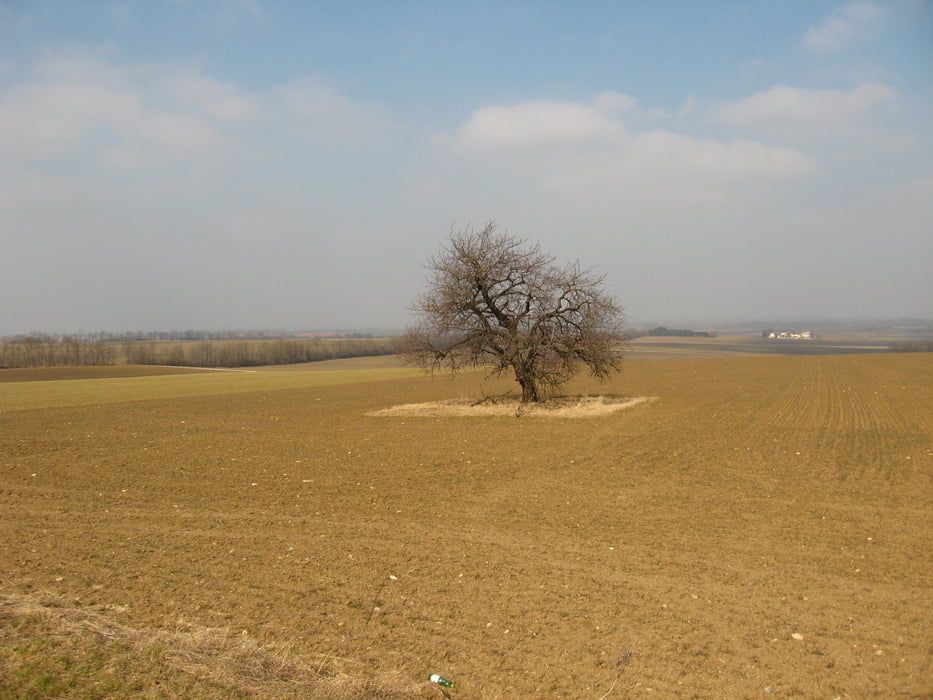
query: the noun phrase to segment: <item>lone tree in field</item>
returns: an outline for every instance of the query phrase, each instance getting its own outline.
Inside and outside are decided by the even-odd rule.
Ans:
[[[409,361],[428,370],[469,366],[490,366],[496,375],[512,371],[522,390],[522,402],[536,402],[568,380],[583,363],[596,378],[605,379],[621,368],[622,310],[613,297],[602,291],[604,278],[581,268],[576,262],[560,267],[537,246],[502,232],[492,220],[481,230],[467,229],[451,233],[449,241],[428,263],[432,274],[426,289],[413,304],[421,323],[407,331],[402,348]]]

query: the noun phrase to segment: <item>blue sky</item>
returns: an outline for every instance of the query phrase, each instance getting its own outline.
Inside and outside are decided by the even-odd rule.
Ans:
[[[933,3],[925,0],[840,2],[311,2],[259,0],[0,0],[0,324],[0,333],[89,330],[402,327],[411,321],[407,308],[427,277],[421,265],[455,228],[492,219],[557,256],[597,267],[634,322],[713,324],[749,320],[933,315]]]

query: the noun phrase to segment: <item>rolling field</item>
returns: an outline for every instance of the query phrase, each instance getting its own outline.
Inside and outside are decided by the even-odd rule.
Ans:
[[[65,656],[70,642],[37,619],[11,613],[16,603],[44,601],[116,629],[146,630],[152,639],[182,630],[211,630],[328,673],[380,679],[382,691],[363,691],[357,697],[442,697],[425,679],[434,672],[456,681],[453,698],[855,698],[932,697],[933,675],[933,362],[927,353],[812,356],[696,357],[627,361],[623,375],[605,386],[580,378],[568,391],[654,399],[602,418],[562,418],[369,416],[391,406],[502,393],[513,385],[466,372],[453,379],[425,377],[382,358],[251,372],[118,373],[67,379],[70,369],[48,370],[0,384],[0,673],[0,696],[43,697],[63,683],[47,665],[33,672],[35,653]],[[96,678],[118,683],[106,696],[168,697],[179,688],[196,697],[312,697],[297,684],[224,686],[209,670],[190,663],[167,682],[123,648],[97,651],[90,678],[71,680],[87,697]],[[40,644],[25,642],[30,631],[45,636]]]
[[[747,335],[725,335],[711,338],[701,337],[641,337],[629,342],[629,357],[648,359],[723,356],[777,355],[832,355],[888,352],[891,342],[857,335],[805,340],[787,340],[769,339]]]

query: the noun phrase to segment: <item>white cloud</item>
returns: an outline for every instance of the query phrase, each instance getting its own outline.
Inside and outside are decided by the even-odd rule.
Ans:
[[[231,143],[218,123],[248,114],[248,102],[238,99],[230,89],[198,76],[179,74],[170,68],[161,71],[148,67],[119,67],[94,57],[57,55],[48,58],[35,67],[32,79],[24,80],[0,92],[0,155],[26,161],[43,160],[67,154],[82,153],[94,161],[111,167],[138,168],[190,159],[221,151]],[[191,89],[195,84],[200,88],[196,96]],[[165,85],[173,87],[166,95]]]
[[[252,121],[258,117],[259,109],[255,99],[241,91],[232,84],[218,82],[194,72],[173,72],[162,80],[164,92],[182,105],[195,108],[206,116],[221,122],[235,123]]]
[[[480,153],[488,160],[512,171],[523,171],[545,189],[567,193],[611,191],[623,186],[643,191],[646,186],[663,188],[690,183],[700,189],[766,180],[806,177],[818,168],[809,156],[793,149],[773,147],[747,140],[724,142],[709,138],[700,138],[659,129],[630,133],[622,122],[591,106],[573,103],[531,102],[508,107],[490,106],[478,109],[460,129],[453,142],[463,151]]]
[[[874,33],[883,21],[887,13],[886,8],[877,3],[860,1],[848,4],[836,9],[824,22],[811,28],[806,32],[803,42],[805,47],[811,51],[824,53],[842,51],[853,43]]]
[[[611,211],[624,202],[628,209],[647,211],[663,207],[694,207],[723,206],[769,192],[776,183],[806,178],[818,171],[818,165],[812,158],[793,149],[772,147],[749,141],[738,140],[725,143],[661,130],[636,135],[622,143],[607,145],[606,150],[558,154],[519,164],[519,171],[537,183],[537,187],[551,196],[587,201],[596,209]]]
[[[227,139],[211,125],[203,120],[188,115],[157,112],[148,112],[126,125],[122,126],[115,144],[104,148],[100,153],[99,162],[117,168],[137,170],[166,162],[187,160],[208,153],[217,153],[227,145]]]
[[[796,141],[820,141],[862,135],[871,117],[897,106],[899,95],[894,89],[877,83],[864,83],[850,90],[819,90],[780,85],[737,102],[718,105],[711,111],[720,121],[771,136],[781,136]]]
[[[292,152],[296,144],[357,149],[377,145],[389,126],[372,108],[349,98],[315,78],[302,78],[253,94],[230,82],[218,81],[192,65],[173,62],[123,63],[92,52],[48,53],[14,81],[0,86],[0,159],[40,167],[56,161],[86,177],[96,168],[140,171],[172,167],[210,169],[250,150],[265,150],[277,141],[291,144],[278,152]]]
[[[692,117],[698,112],[698,98],[694,95],[690,95],[685,100],[676,117],[681,121],[683,121]]]
[[[277,119],[281,119],[294,132],[304,140],[332,144],[337,143],[344,146],[357,145],[387,128],[388,124],[370,107],[341,94],[318,78],[310,76],[293,80],[269,92],[269,110]]]
[[[594,144],[622,137],[625,132],[623,125],[595,107],[576,103],[541,101],[524,103],[512,106],[491,106],[478,109],[458,131],[457,142],[465,150],[508,149],[533,149],[543,147]]]
[[[89,125],[99,120],[100,114],[112,111],[115,116],[133,110],[134,100],[122,99],[97,86],[46,83],[14,86],[0,94],[0,153],[8,158],[39,159],[60,154],[76,146],[87,132]]]
[[[747,178],[763,178],[774,179],[795,178],[810,175],[815,171],[816,165],[812,159],[796,150],[769,146],[754,141],[738,140],[723,142],[712,139],[703,139],[662,130],[658,130],[639,135],[633,139],[630,150],[630,159],[639,172],[649,172],[675,174],[682,177],[739,180]]]
[[[629,95],[613,91],[607,91],[597,95],[593,102],[594,106],[598,109],[609,114],[615,113],[631,111],[637,108],[638,104],[637,99]]]

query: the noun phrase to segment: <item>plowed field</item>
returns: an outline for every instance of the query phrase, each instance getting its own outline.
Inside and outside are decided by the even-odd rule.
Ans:
[[[933,692],[933,358],[928,354],[682,359],[628,362],[623,375],[606,386],[579,380],[569,391],[657,397],[620,412],[586,419],[487,417],[375,417],[366,414],[396,405],[482,396],[511,388],[468,373],[452,381],[362,362],[332,369],[127,376],[107,375],[71,379],[40,372],[23,381],[0,383],[0,594],[54,594],[130,627],[170,629],[179,623],[224,629],[311,659],[351,659],[358,674],[398,671],[399,683],[430,698],[429,672],[455,680],[452,698],[922,697]]]

